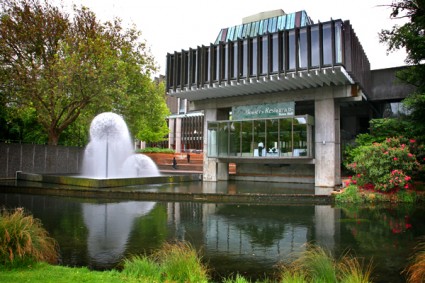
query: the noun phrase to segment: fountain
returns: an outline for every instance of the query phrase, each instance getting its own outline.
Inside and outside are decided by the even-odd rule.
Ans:
[[[106,112],[100,114],[93,119],[90,128],[90,141],[85,150],[84,155],[82,169],[82,174],[73,176],[53,174],[38,174],[17,172],[16,179],[21,180],[45,183],[51,183],[84,187],[102,188],[123,187],[128,187],[138,185],[166,183],[193,181],[200,181],[200,174],[162,176],[155,163],[146,155],[134,153],[130,133],[124,120],[120,115],[110,112]]]
[[[106,112],[100,114],[93,119],[90,128],[90,141],[86,148],[84,155],[83,170],[83,176],[93,178],[105,178],[103,179],[118,178],[151,177],[160,175],[156,165],[148,156],[141,154],[133,154],[131,138],[126,124],[122,117],[117,114],[110,112]]]

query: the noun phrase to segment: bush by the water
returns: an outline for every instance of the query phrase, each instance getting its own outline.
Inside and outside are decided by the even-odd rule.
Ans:
[[[371,145],[366,145],[359,148],[352,162],[349,166],[355,174],[352,179],[361,187],[368,186],[376,190],[386,192],[396,189],[406,189],[410,187],[412,183],[412,175],[420,169],[420,165],[415,156],[411,151],[416,141],[412,139],[407,141],[403,142],[398,138],[388,138],[381,143],[374,143]]]
[[[40,220],[26,214],[22,208],[18,208],[10,212],[9,210],[3,209],[0,215],[0,259],[2,265],[13,266],[33,262],[44,261],[50,263],[56,263],[59,255],[57,242],[53,238],[49,237],[48,232],[44,229]]]

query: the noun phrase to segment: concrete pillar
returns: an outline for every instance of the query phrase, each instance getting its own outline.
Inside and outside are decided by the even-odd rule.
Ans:
[[[330,194],[337,185],[341,184],[340,161],[340,108],[338,103],[331,97],[327,99],[315,100],[315,180],[316,194]]]
[[[335,245],[339,240],[340,228],[339,230],[340,214],[340,210],[332,207],[329,205],[316,205],[315,208],[315,238],[315,242],[320,246],[332,252],[335,250]]]
[[[174,130],[175,120],[174,118],[170,118],[169,121],[169,131],[168,148],[171,149],[172,149],[175,144],[175,134]]]
[[[181,141],[182,137],[181,130],[181,118],[176,118],[176,122],[175,120],[176,125],[175,130],[176,128],[175,135],[175,152],[177,153],[181,153]]]

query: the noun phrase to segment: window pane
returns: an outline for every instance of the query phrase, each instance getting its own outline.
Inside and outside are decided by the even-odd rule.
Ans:
[[[218,134],[218,155],[221,156],[228,156],[228,149],[229,127],[229,123],[227,122],[225,123],[221,122],[223,123],[219,123]]]
[[[253,76],[257,74],[257,64],[258,46],[258,42],[256,38],[255,39],[251,39],[251,54],[250,58],[251,66],[250,75]]]
[[[241,156],[240,154],[241,138],[240,140],[241,128],[241,122],[231,122],[230,125],[230,150],[229,155],[232,156]]]
[[[279,133],[278,135],[279,128],[279,124],[277,119],[272,119],[274,120],[266,120],[267,132],[267,136],[266,141],[267,139],[266,155],[271,157],[275,157],[279,156],[279,148],[278,141]]]
[[[261,51],[262,49],[262,54],[261,61],[262,59],[261,72],[263,74],[267,74],[268,70],[268,57],[269,59],[268,52],[268,38],[267,36],[263,36],[261,42],[262,46]]]
[[[238,45],[235,41],[235,43],[232,43],[233,49],[233,65],[232,70],[233,70],[232,74],[232,78],[236,78],[237,74],[237,70],[238,56]]]
[[[254,156],[265,156],[266,137],[265,132],[265,121],[263,120],[258,120],[254,121],[254,143],[257,143],[253,145],[257,148],[254,149]]]
[[[296,50],[296,46],[295,31],[291,31],[289,32],[288,45],[289,59],[288,65],[288,69],[292,69],[291,70],[295,69],[296,65],[296,58],[297,54]]]
[[[222,62],[224,62],[223,66],[224,68],[223,72],[223,76],[222,78],[223,80],[227,80],[228,76],[228,70],[229,60],[228,62],[229,54],[229,49],[230,45],[228,42],[224,47],[224,57],[222,58]]]
[[[279,40],[278,34],[274,34],[272,37],[272,72],[276,73],[278,72],[279,60],[278,56],[279,48],[278,40]]]
[[[208,82],[211,80],[210,68],[211,56],[210,47],[206,47],[208,48],[205,48],[204,67],[205,81]]]
[[[243,42],[242,47],[242,59],[241,73],[241,77],[247,77],[248,61],[248,41],[246,38]]]
[[[323,55],[323,64],[326,65],[331,65],[332,63],[332,39],[331,24],[326,24],[324,25],[323,26],[322,34],[323,38],[323,45],[322,49]]]
[[[307,125],[306,120],[303,116],[302,118],[294,118],[293,123],[294,123],[293,128],[293,137],[294,143],[293,156],[306,156],[307,154]]]
[[[336,22],[335,25],[335,44],[336,58],[336,62],[334,63],[342,63],[342,40],[341,35],[342,23],[340,22]]]
[[[217,132],[218,124],[216,123],[209,123],[208,126],[208,156],[213,157],[217,157]]]
[[[319,27],[317,26],[315,26],[311,28],[311,63],[312,67],[319,67],[320,65],[320,46]]]
[[[241,124],[242,125],[241,129],[242,133],[241,132],[242,140],[241,138],[242,146],[242,156],[244,157],[249,156],[253,156],[254,149],[253,142],[253,126],[252,128],[253,122],[251,121],[242,121]]]
[[[299,67],[302,68],[307,68],[308,66],[307,58],[308,54],[307,49],[308,49],[307,40],[307,31],[306,29],[302,29],[300,30],[299,39]]]
[[[292,156],[292,118],[289,118],[285,119],[280,119],[279,123],[280,125],[280,148],[281,156],[284,157],[288,157]]]

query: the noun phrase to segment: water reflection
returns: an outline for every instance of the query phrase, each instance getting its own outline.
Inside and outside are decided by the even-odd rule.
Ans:
[[[425,233],[425,209],[421,206],[345,206],[340,208],[324,205],[319,206],[307,205],[302,206],[280,205],[241,205],[180,202],[182,203],[129,201],[114,202],[105,200],[84,199],[12,194],[0,194],[0,206],[15,207],[24,207],[40,220],[53,237],[59,242],[63,264],[73,266],[88,266],[94,269],[112,268],[118,266],[122,259],[132,254],[148,253],[160,247],[165,241],[182,240],[191,242],[194,247],[203,251],[203,257],[213,270],[216,279],[237,272],[255,279],[264,275],[272,275],[275,264],[281,261],[289,261],[299,252],[304,251],[306,242],[315,242],[328,249],[338,256],[350,249],[358,256],[363,257],[367,260],[373,259],[374,269],[374,282],[403,282],[400,272],[404,267],[417,238]]]
[[[87,247],[89,258],[96,265],[105,268],[115,263],[124,256],[131,231],[132,231],[135,219],[143,216],[149,213],[155,206],[156,202],[139,202],[131,201],[129,202],[94,204],[86,203],[82,203],[82,211],[84,222],[88,230]]]

